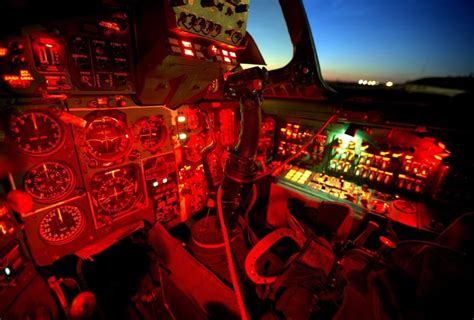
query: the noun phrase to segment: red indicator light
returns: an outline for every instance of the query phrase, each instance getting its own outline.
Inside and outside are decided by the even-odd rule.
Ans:
[[[8,49],[4,47],[0,47],[0,57],[3,57],[7,55],[8,53]]]
[[[181,42],[183,46],[184,47],[188,48],[192,48],[192,43],[188,41],[181,41]]]
[[[228,56],[229,54],[227,50],[222,50],[222,54],[225,56]]]
[[[228,63],[232,63],[231,62],[230,58],[226,57],[224,57],[224,61]]]
[[[105,97],[98,97],[97,100],[98,105],[107,105],[108,101],[109,100]]]
[[[45,44],[45,46],[51,48],[55,46],[51,44]]]
[[[231,57],[236,58],[236,53],[234,52],[229,52],[229,53]]]
[[[216,47],[217,46],[211,45],[207,48],[208,54],[211,58],[216,56],[219,52],[218,48]]]
[[[185,55],[189,56],[193,56],[195,55],[193,51],[189,49],[185,49],[184,52]]]

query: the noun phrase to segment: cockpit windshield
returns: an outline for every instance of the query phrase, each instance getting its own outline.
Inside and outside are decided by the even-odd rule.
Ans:
[[[474,26],[471,15],[474,11],[474,2],[467,0],[452,1],[442,0],[433,1],[429,0],[415,1],[406,0],[396,1],[383,1],[365,0],[351,1],[303,0],[317,48],[319,60],[323,76],[326,81],[353,82],[365,84],[403,83],[421,78],[442,77],[472,77],[474,70]]]

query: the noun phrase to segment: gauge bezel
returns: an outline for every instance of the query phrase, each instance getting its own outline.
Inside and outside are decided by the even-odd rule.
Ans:
[[[68,204],[64,204],[49,210],[44,214],[38,224],[38,230],[39,238],[44,242],[50,245],[58,246],[66,244],[71,242],[75,240],[82,234],[86,227],[87,221],[86,215],[84,211],[81,207],[74,205]],[[63,208],[64,207],[73,207],[77,209],[80,214],[82,218],[81,224],[77,230],[73,234],[67,238],[59,241],[52,241],[45,238],[42,232],[41,227],[44,220],[48,215],[59,208]]]
[[[90,191],[90,195],[94,211],[97,215],[109,217],[114,219],[127,213],[134,211],[135,207],[140,201],[141,197],[144,196],[143,189],[146,185],[143,185],[143,174],[139,166],[133,165],[127,165],[104,171],[94,174],[89,183]],[[105,209],[107,207],[100,203],[99,194],[103,186],[111,180],[116,180],[121,179],[127,180],[134,187],[133,200],[127,208],[118,210],[118,211]],[[147,199],[146,195],[144,199]]]
[[[36,109],[29,109],[31,110],[26,110],[18,114],[12,116],[9,121],[9,133],[11,136],[13,141],[16,145],[16,149],[22,154],[36,158],[49,156],[54,154],[64,146],[66,138],[66,129],[62,121],[48,111]],[[17,134],[13,133],[12,126],[13,122],[17,120],[20,117],[31,113],[40,114],[44,115],[50,118],[58,124],[60,135],[57,145],[50,150],[46,152],[36,153],[27,151],[20,147],[16,142],[16,138]]]
[[[102,215],[112,216],[119,215],[125,212],[126,212],[130,211],[138,200],[138,198],[136,194],[131,194],[132,200],[128,205],[129,206],[121,208],[117,211],[108,209],[107,208],[99,199],[99,195],[103,192],[102,188],[104,188],[106,183],[110,181],[116,181],[123,180],[128,181],[126,182],[134,187],[136,183],[137,185],[137,181],[132,181],[124,177],[110,177],[109,179],[103,182],[102,187],[101,185],[97,191],[97,197],[96,199],[98,208],[99,208],[103,211]]]
[[[36,201],[40,203],[49,203],[64,199],[68,196],[75,190],[76,184],[76,175],[74,171],[71,166],[70,166],[64,162],[60,161],[45,161],[47,162],[42,162],[35,165],[30,168],[25,174],[23,178],[23,189]],[[67,169],[70,174],[71,178],[71,182],[69,188],[62,194],[53,198],[47,199],[42,199],[36,196],[27,189],[26,184],[26,180],[29,173],[33,170],[39,167],[48,164],[57,164],[62,166],[62,167]]]
[[[203,161],[203,150],[207,147],[207,143],[206,138],[204,135],[200,134],[195,134],[190,136],[183,146],[184,158],[187,161],[191,163],[198,163],[202,161]],[[201,148],[198,153],[199,157],[193,158],[190,157],[189,154],[190,145],[193,145],[193,149],[197,143],[197,139],[202,140],[203,144],[202,150]]]
[[[170,134],[169,130],[163,117],[156,116],[148,117],[146,116],[139,119],[134,123],[135,131],[135,140],[140,142],[140,145],[146,150],[153,152],[157,152],[161,148],[165,147],[169,138]],[[144,128],[143,125],[153,121],[157,122],[160,121],[159,127],[163,129],[162,136],[158,139],[159,143],[154,147],[150,147],[145,144],[140,138],[141,130]]]
[[[88,122],[84,130],[84,147],[87,154],[91,157],[97,160],[105,162],[112,162],[122,158],[126,156],[131,150],[133,146],[134,142],[134,138],[130,128],[126,122],[117,118],[113,116],[107,115],[102,115],[95,118]],[[123,137],[127,139],[127,144],[123,151],[115,153],[113,156],[102,156],[97,154],[97,152],[92,152],[93,148],[91,146],[87,137],[89,131],[92,124],[98,120],[102,119],[107,118],[112,120],[119,124],[119,129],[123,135]],[[128,138],[124,136],[128,134]]]

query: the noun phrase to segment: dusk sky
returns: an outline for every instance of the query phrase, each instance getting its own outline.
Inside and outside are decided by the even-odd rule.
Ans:
[[[474,73],[474,0],[400,0],[396,1],[380,0],[304,0],[314,39],[323,75],[326,80],[343,80],[356,81],[360,79],[401,82],[429,76],[467,76]],[[270,68],[283,66],[288,62],[292,54],[288,36],[276,0],[252,0],[248,29],[254,37]]]

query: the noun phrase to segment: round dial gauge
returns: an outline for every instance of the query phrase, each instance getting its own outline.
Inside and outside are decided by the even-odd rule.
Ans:
[[[401,200],[395,200],[392,202],[395,208],[404,213],[411,214],[413,214],[417,212],[417,208],[415,203],[409,201]]]
[[[195,112],[189,112],[189,114],[187,114],[187,120],[186,120],[188,128],[192,130],[196,129],[199,127],[200,123],[200,119],[197,113]]]
[[[97,200],[99,207],[109,214],[116,214],[130,209],[136,201],[137,184],[134,182],[124,177],[117,176],[115,177],[111,177],[102,183],[100,187],[97,191]]]
[[[73,172],[67,165],[57,162],[45,162],[34,167],[26,173],[24,181],[24,187],[25,191],[38,201],[43,201],[45,202],[57,200],[67,195],[73,190],[75,179]]]
[[[90,155],[99,160],[106,161],[116,160],[125,154],[130,149],[132,142],[128,128],[125,123],[112,117],[104,116],[91,121],[87,126],[85,135],[87,151],[88,151]]]
[[[41,220],[39,228],[40,235],[43,240],[52,244],[62,244],[71,241],[81,233],[85,225],[85,218],[83,212],[78,207],[70,205],[64,205],[48,212]]]
[[[164,145],[168,137],[168,131],[166,126],[161,118],[157,117],[153,117],[151,118],[141,119],[137,121],[136,125],[137,131],[137,138],[142,144],[144,148],[153,152]]]
[[[61,146],[64,140],[64,130],[60,122],[50,115],[46,113],[38,111],[27,111],[13,118],[10,123],[10,128],[11,134],[20,151],[31,156],[42,156],[51,154]]]
[[[197,162],[201,160],[202,156],[202,150],[206,147],[206,143],[204,138],[202,136],[198,135],[192,135],[189,139],[184,146],[184,151],[186,159],[187,160],[191,162]]]

